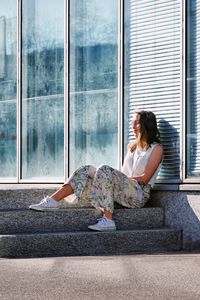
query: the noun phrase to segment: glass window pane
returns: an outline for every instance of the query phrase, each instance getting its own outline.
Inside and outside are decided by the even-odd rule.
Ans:
[[[199,123],[200,115],[200,4],[199,0],[188,0],[187,11],[187,141],[186,145],[187,149],[187,166],[186,175],[189,179],[189,177],[200,177],[200,121]]]
[[[16,97],[17,93],[16,88],[16,82],[17,70],[16,66],[17,62],[17,58],[16,54],[17,50],[17,13],[16,0],[1,0],[0,21],[0,166],[1,172],[0,177],[4,177],[2,179],[6,177],[16,177]]]
[[[70,1],[70,115],[70,172],[74,171],[78,166],[85,164],[95,164],[93,165],[108,164],[117,168],[118,156],[118,94],[117,90],[118,82],[118,0],[78,0],[76,1]]]
[[[63,177],[64,171],[64,74],[64,4],[63,0],[23,0],[22,47],[22,144],[22,179],[41,178],[54,178]]]

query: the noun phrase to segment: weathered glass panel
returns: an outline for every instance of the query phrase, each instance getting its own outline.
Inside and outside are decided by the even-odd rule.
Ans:
[[[0,171],[1,169],[0,176],[1,180],[13,180],[16,176],[16,152],[16,102],[17,90],[16,86],[17,82],[17,14],[16,0],[1,0],[0,19]]]
[[[63,178],[64,172],[64,0],[23,0],[22,31],[22,178],[25,179],[43,180],[53,178]]]
[[[118,0],[75,0],[70,2],[70,107],[70,173],[83,164],[95,164],[93,165],[108,164],[117,168],[118,158],[118,65]]]

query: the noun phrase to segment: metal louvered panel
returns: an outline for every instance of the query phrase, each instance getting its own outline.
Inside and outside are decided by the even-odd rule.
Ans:
[[[159,181],[164,182],[172,181],[175,182],[180,182],[180,102],[181,80],[181,57],[180,53],[181,49],[181,1],[179,0],[129,0],[130,9],[129,14],[130,31],[129,52],[129,134],[129,140],[133,140],[131,121],[133,113],[136,108],[153,111],[156,114],[161,135],[161,140],[164,146],[164,159],[162,168],[159,174]]]

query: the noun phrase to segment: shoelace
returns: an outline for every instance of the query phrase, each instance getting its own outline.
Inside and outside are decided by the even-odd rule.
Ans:
[[[43,204],[48,204],[49,202],[49,198],[47,197],[40,203]]]
[[[99,223],[100,224],[104,224],[108,221],[107,220],[104,216],[100,218]]]

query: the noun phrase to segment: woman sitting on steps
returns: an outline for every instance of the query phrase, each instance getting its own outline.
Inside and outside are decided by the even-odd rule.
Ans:
[[[150,190],[153,186],[160,168],[163,157],[163,148],[159,140],[159,132],[157,126],[156,116],[150,111],[136,111],[133,117],[132,124],[133,132],[137,139],[128,146],[128,150],[121,172],[107,165],[103,165],[97,168],[89,165],[83,166],[76,170],[63,186],[49,197],[44,198],[39,204],[30,205],[30,209],[41,211],[54,210],[60,207],[60,200],[72,194],[76,195],[77,200],[89,200],[94,207],[101,210],[103,215],[96,224],[88,226],[89,229],[100,231],[116,230],[115,221],[112,219],[115,201],[125,207],[132,208],[140,208],[144,206],[150,197]]]

